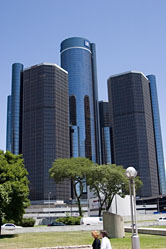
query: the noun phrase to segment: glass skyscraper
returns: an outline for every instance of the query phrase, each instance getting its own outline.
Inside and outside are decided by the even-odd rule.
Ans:
[[[155,133],[155,137],[156,149],[158,166],[159,176],[160,186],[160,190],[161,194],[166,194],[166,182],[165,175],[164,158],[163,151],[162,138],[160,120],[159,109],[157,93],[156,79],[155,75],[148,75],[147,78],[149,79],[150,83],[151,98],[152,104],[153,120]]]
[[[8,119],[7,127],[6,150],[10,150],[12,153],[16,154],[20,154],[21,152],[21,127],[22,129],[21,122],[21,101],[22,81],[22,77],[23,65],[19,63],[14,63],[12,66],[12,87],[11,98],[8,98],[8,106],[7,115]]]
[[[65,39],[61,44],[61,67],[68,71],[69,77],[69,92],[70,114],[71,147],[71,156],[76,157],[80,156],[89,158],[95,162],[100,163],[101,161],[100,137],[99,130],[99,120],[98,97],[97,83],[96,62],[96,58],[95,43],[90,43],[87,39],[76,37]]]
[[[11,151],[11,126],[12,124],[11,125],[12,118],[11,120],[12,116],[11,117],[12,110],[11,112],[12,106],[12,98],[10,94],[7,99],[7,119],[6,134],[6,151]]]
[[[100,101],[99,104],[100,122],[101,141],[102,161],[102,164],[109,164],[113,163],[113,152],[112,141],[113,143],[112,136],[112,128],[111,117],[110,104],[111,103],[107,102]]]

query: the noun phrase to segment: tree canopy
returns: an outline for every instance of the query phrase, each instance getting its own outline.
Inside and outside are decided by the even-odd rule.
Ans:
[[[93,163],[93,162],[86,158],[82,158],[80,157],[76,158],[62,159],[62,158],[55,160],[51,169],[50,168],[50,173],[51,179],[52,177],[57,184],[65,179],[67,179],[71,180],[71,181],[74,191],[75,196],[77,200],[79,211],[80,216],[82,216],[81,204],[80,201],[81,197],[82,197],[86,179],[87,179],[87,175],[89,174],[89,171],[94,164]]]
[[[51,169],[50,170],[50,176],[58,183],[66,179],[70,179],[72,183],[75,195],[78,205],[80,216],[82,216],[81,204],[80,200],[82,196],[85,183],[85,179],[87,185],[94,194],[99,200],[99,215],[100,217],[103,207],[108,211],[111,206],[113,199],[116,194],[122,197],[129,193],[129,183],[127,178],[125,174],[125,170],[122,166],[118,166],[114,164],[110,165],[98,165],[92,162],[88,159],[79,157],[81,158],[59,159],[55,160]],[[142,184],[138,176],[135,180],[137,190]]]
[[[24,166],[24,161],[23,163],[22,155],[15,155],[8,151],[5,153],[2,151],[0,151],[0,224],[2,221],[3,216],[6,220],[12,220],[15,222],[21,221],[22,218],[25,211],[25,209],[30,203],[28,198],[29,194],[28,180],[27,175],[28,177],[28,173]]]
[[[94,165],[94,166],[89,173],[87,180],[87,184],[90,186],[90,190],[93,191],[94,195],[98,197],[99,203],[99,215],[100,217],[101,213],[102,210],[104,206],[107,212],[111,206],[113,199],[115,195],[120,195],[123,199],[127,193],[128,195],[129,189],[129,184],[128,180],[125,175],[125,170],[122,166],[118,166],[114,164],[110,165],[106,165]],[[139,178],[138,176],[136,179],[136,184],[137,190],[140,186],[141,188],[142,183]]]

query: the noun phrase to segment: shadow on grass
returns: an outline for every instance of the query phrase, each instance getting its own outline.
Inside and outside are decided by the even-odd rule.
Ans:
[[[6,239],[4,238],[10,239],[11,238],[18,237],[18,235],[16,234],[8,234],[4,235],[0,235],[0,239]]]

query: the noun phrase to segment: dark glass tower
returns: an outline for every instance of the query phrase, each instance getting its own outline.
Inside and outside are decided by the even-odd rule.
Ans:
[[[113,159],[112,136],[112,130],[110,106],[110,104],[111,103],[107,102],[100,101],[99,104],[100,122],[101,140],[102,161],[102,164],[109,164],[113,163]]]
[[[7,120],[6,135],[6,151],[11,151],[11,130],[12,122],[11,124],[12,120],[12,98],[10,94],[7,99]]]
[[[61,184],[56,184],[51,180],[49,178],[49,171],[55,159],[60,158],[70,158],[69,125],[69,109],[68,86],[68,74],[65,70],[54,64],[44,63],[25,69],[23,72],[23,123],[22,142],[23,154],[25,165],[29,173],[30,187],[30,200],[48,200],[48,195],[51,191],[51,199],[62,200],[68,200],[71,196],[71,186],[69,181],[62,182]]]
[[[11,98],[8,98],[7,123],[7,132],[6,145],[6,149],[11,151],[11,152],[15,154],[19,154],[22,152],[21,149],[21,111],[22,113],[21,106],[21,98],[22,92],[21,94],[22,88],[22,77],[23,65],[19,63],[14,63],[12,66],[12,87]]]
[[[152,104],[153,118],[155,134],[156,150],[157,154],[157,158],[159,174],[160,186],[160,190],[161,194],[166,194],[166,182],[165,175],[164,158],[163,151],[162,138],[160,120],[159,109],[157,93],[156,79],[154,75],[148,75],[147,78],[149,79],[150,83],[150,87]]]
[[[135,167],[143,182],[143,186],[140,191],[140,196],[145,197],[159,195],[159,183],[157,161],[155,143],[155,138],[153,122],[153,117],[149,81],[146,76],[139,72],[129,72],[113,76],[108,79],[108,87],[109,99],[111,106],[111,116],[113,132],[113,140],[114,160],[117,165],[123,165],[126,169],[129,165]]]
[[[97,81],[96,62],[96,58],[95,43],[90,43],[87,39],[75,37],[64,40],[61,44],[61,67],[68,71],[69,75],[69,89],[70,115],[71,137],[71,156],[76,157],[80,156],[89,158],[95,162],[100,163],[101,161],[100,137],[99,130],[99,117],[98,102]]]

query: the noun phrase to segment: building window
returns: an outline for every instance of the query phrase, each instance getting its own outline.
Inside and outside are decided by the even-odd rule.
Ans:
[[[89,96],[85,96],[84,98],[84,102],[85,116],[85,136],[86,134],[85,143],[85,151],[86,157],[90,159],[91,161],[92,159],[92,155],[91,140],[91,127],[90,112],[90,105]]]
[[[76,125],[77,124],[76,117],[76,100],[75,96],[71,96],[69,97],[69,101],[70,115],[70,124],[72,125]]]

